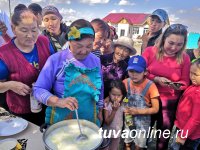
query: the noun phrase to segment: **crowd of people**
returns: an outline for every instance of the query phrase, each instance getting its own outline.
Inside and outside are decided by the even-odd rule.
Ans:
[[[110,145],[104,149],[111,150],[124,149],[129,150],[133,149],[137,150],[148,149],[150,140],[145,133],[154,126],[163,133],[167,130],[171,133],[171,139],[163,135],[157,139],[154,149],[160,150],[164,150],[168,149],[173,150],[196,150],[200,142],[200,119],[198,115],[200,104],[199,100],[200,96],[200,38],[198,41],[198,48],[193,50],[186,50],[187,38],[188,31],[186,26],[182,24],[170,24],[167,12],[162,9],[156,9],[148,18],[149,30],[142,37],[141,55],[136,55],[137,51],[134,47],[134,42],[132,38],[128,37],[118,37],[115,28],[109,25],[101,19],[95,18],[90,22],[84,19],[79,19],[72,22],[70,26],[66,26],[62,21],[63,17],[55,6],[49,5],[43,8],[34,2],[27,7],[23,4],[17,4],[10,19],[4,12],[0,11],[0,24],[0,105],[15,115],[25,119],[40,126],[44,123],[50,125],[66,119],[72,119],[76,118],[75,109],[77,109],[80,119],[85,119],[94,123],[105,130],[115,130],[116,132],[126,130],[133,134],[126,137],[122,138],[120,133],[116,138],[112,134]],[[30,93],[33,93],[35,99],[42,104],[42,111],[36,113],[31,111],[30,100]],[[138,132],[143,131],[139,136],[132,132],[132,130]],[[184,138],[179,132],[179,130],[183,131]],[[129,115],[129,123],[127,121]]]

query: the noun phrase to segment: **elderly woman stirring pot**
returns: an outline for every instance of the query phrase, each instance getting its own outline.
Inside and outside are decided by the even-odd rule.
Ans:
[[[94,37],[94,30],[90,23],[84,19],[80,19],[73,22],[70,27],[69,33],[67,34],[67,38],[69,42],[69,48],[65,50],[57,53],[49,58],[46,63],[40,74],[38,79],[34,87],[34,96],[40,101],[48,106],[46,113],[45,123],[52,124],[61,121],[65,119],[71,119],[75,118],[75,112],[72,110],[78,109],[79,118],[88,120],[97,124],[100,125],[99,118],[97,116],[100,110],[102,110],[103,105],[102,84],[100,59],[91,53],[93,45]]]

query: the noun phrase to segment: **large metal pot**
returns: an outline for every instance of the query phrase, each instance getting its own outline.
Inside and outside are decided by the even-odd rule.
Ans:
[[[66,126],[70,125],[77,124],[77,120],[75,119],[70,119],[72,120],[67,120],[61,121],[52,125],[47,127],[45,124],[41,126],[40,131],[43,132],[44,132],[43,135],[43,141],[45,145],[45,148],[48,150],[53,150],[48,144],[47,146],[46,140],[48,135],[56,129]],[[103,136],[100,141],[96,143],[96,147],[90,150],[97,150],[106,148],[109,144],[110,143],[110,139],[103,139]],[[85,120],[80,120],[80,124],[83,126],[85,126],[91,129],[92,129],[97,132],[98,135],[99,127],[97,125],[89,121]],[[47,128],[47,129],[44,128],[48,127]]]

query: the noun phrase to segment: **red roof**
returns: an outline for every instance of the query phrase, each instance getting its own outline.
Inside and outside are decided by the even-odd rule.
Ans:
[[[148,18],[149,14],[137,13],[112,13],[108,15],[104,18],[102,19],[107,22],[115,23],[115,24],[119,22],[123,19],[126,19],[129,23],[130,24],[139,25],[143,24],[146,20]]]

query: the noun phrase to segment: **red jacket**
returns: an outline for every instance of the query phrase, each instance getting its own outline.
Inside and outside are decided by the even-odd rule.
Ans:
[[[8,80],[9,81],[18,81],[23,83],[31,87],[32,83],[35,82],[38,76],[40,71],[44,65],[47,59],[50,55],[49,44],[49,40],[44,36],[39,36],[37,42],[36,40],[36,44],[38,52],[39,66],[39,70],[38,70],[28,62],[21,52],[19,51],[12,41],[10,41],[6,44],[4,46],[0,47],[0,59],[5,63],[9,70],[10,74]],[[30,95],[23,96],[19,95],[14,92],[8,89],[6,99],[10,111],[11,111],[17,114],[21,114],[30,113]]]
[[[196,139],[200,138],[200,116],[199,118],[200,110],[200,86],[196,86],[192,85],[188,87],[183,94],[180,100],[177,108],[175,124],[180,130],[183,130],[183,133],[180,132],[179,136],[185,137],[186,134],[188,129],[188,138],[193,140]]]

